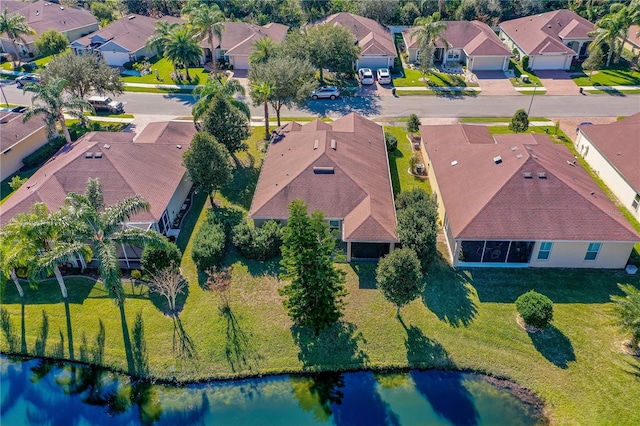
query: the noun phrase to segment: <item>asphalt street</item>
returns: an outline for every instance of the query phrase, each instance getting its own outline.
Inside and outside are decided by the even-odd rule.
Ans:
[[[528,109],[533,95],[507,96],[396,96],[375,94],[359,95],[332,100],[309,100],[306,107],[289,109],[283,106],[281,116],[308,116],[323,115],[331,117],[338,117],[351,112],[356,112],[371,118],[392,117],[403,117],[413,113],[421,117],[476,117],[511,116],[519,108]],[[640,112],[640,94],[626,95],[586,94],[571,96],[558,96],[536,95],[533,99],[530,116],[571,117],[625,116]],[[167,94],[126,92],[116,98],[125,104],[125,112],[133,114],[154,114],[184,116],[190,115],[194,97],[187,94]],[[30,105],[31,94],[22,92],[15,84],[6,85],[2,86],[9,103]],[[263,108],[250,106],[253,117],[263,117]]]

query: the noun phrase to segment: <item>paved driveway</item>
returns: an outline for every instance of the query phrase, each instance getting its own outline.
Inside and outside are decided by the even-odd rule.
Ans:
[[[517,95],[519,94],[512,85],[509,80],[502,71],[476,71],[475,74],[481,89],[481,95],[488,95],[492,96],[501,95]]]
[[[536,71],[536,74],[545,88],[547,95],[575,95],[579,93],[579,88],[570,77],[570,73],[563,71],[549,70],[547,71]]]

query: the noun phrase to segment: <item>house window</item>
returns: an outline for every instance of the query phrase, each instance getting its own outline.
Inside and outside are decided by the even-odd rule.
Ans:
[[[540,246],[540,247],[537,258],[539,260],[547,260],[549,259],[551,250],[552,250],[553,244],[552,242],[542,242]]]
[[[640,205],[640,193],[637,193],[632,203],[632,208],[637,211]]]
[[[598,254],[601,247],[601,243],[590,243],[587,249],[584,260],[591,261],[596,260]]]
[[[329,223],[329,227],[332,231],[334,229],[339,230],[340,228],[340,221],[338,220],[330,220]]]

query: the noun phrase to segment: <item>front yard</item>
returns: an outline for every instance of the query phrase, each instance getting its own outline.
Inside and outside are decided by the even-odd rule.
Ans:
[[[479,85],[465,82],[465,78],[464,75],[456,75],[441,73],[429,73],[425,76],[421,71],[403,68],[404,77],[394,78],[393,81],[393,85],[398,88],[405,87],[423,87],[427,88],[432,87],[475,87]],[[429,79],[425,82],[423,78]]]
[[[587,69],[584,73],[573,74],[571,77],[578,86],[640,86],[640,72],[628,69],[624,70],[616,69],[603,69],[605,70],[595,71],[591,75]]]
[[[173,64],[165,58],[154,57],[149,61],[151,65],[151,71],[149,74],[142,76],[134,76],[122,75],[121,79],[126,83],[162,84],[176,84],[180,85],[185,84],[196,85],[205,83],[209,72],[201,67],[189,67],[189,74],[192,79],[190,83],[186,78],[179,80],[171,79],[174,72]],[[181,73],[184,77],[184,70],[180,70]],[[158,74],[156,78],[156,70]]]
[[[514,87],[521,88],[529,88],[533,89],[537,83],[539,88],[543,86],[540,80],[533,71],[524,71],[520,63],[517,62],[510,58],[509,69],[513,70],[515,78],[510,78],[511,83]],[[528,76],[528,82],[523,81],[521,77],[523,74]]]

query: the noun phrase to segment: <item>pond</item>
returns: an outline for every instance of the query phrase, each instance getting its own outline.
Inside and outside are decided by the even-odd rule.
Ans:
[[[368,372],[342,373],[325,373],[308,376],[284,375],[242,380],[222,381],[176,387],[139,381],[95,367],[40,360],[22,360],[1,356],[0,361],[0,417],[5,425],[137,425],[141,424],[174,425],[312,425],[316,424],[355,425],[407,425],[424,424],[473,426],[501,424],[518,425],[535,425],[541,421],[539,409],[522,401],[509,392],[492,384],[482,376],[469,373],[441,371],[417,371],[379,374]]]

